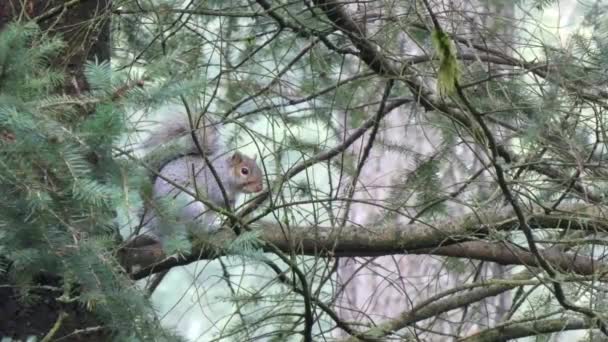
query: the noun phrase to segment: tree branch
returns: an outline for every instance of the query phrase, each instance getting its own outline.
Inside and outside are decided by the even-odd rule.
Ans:
[[[340,230],[330,227],[291,227],[287,233],[280,225],[266,224],[252,228],[259,234],[259,239],[285,252],[318,256],[376,256],[408,253],[445,255],[491,261],[506,265],[513,264],[535,266],[537,265],[528,251],[515,249],[510,245],[477,241],[495,231],[512,231],[518,229],[518,220],[511,209],[499,213],[491,211],[473,213],[457,219],[445,220],[432,225],[428,223],[397,224],[371,228],[359,226],[350,226]],[[569,212],[557,212],[548,215],[541,209],[527,215],[529,226],[534,229],[559,229],[580,230],[596,232],[608,231],[608,223],[601,207],[579,205],[571,207]],[[131,278],[138,279],[177,266],[185,265],[201,259],[212,259],[227,253],[226,246],[235,236],[229,229],[223,229],[209,237],[201,239],[206,245],[189,255],[178,257],[171,257],[133,273]],[[542,251],[544,257],[554,268],[583,275],[587,275],[608,269],[605,265],[590,258],[564,253],[551,249]]]
[[[451,105],[440,99],[418,81],[415,75],[407,75],[409,63],[398,65],[382,54],[383,49],[371,42],[363,35],[364,31],[359,26],[345,10],[340,2],[332,0],[315,0],[316,4],[323,10],[330,21],[346,35],[360,52],[358,56],[372,70],[380,76],[397,78],[403,81],[418,98],[421,105],[428,111],[437,110],[465,127],[472,127],[473,123],[468,114],[458,111],[457,106]],[[586,189],[578,180],[572,187],[584,200],[593,203],[601,203],[601,198]],[[552,179],[561,179],[566,178],[557,170],[539,165],[528,168]],[[495,151],[508,163],[517,162],[518,156],[510,152],[503,146],[498,144]],[[505,60],[512,60],[503,54],[498,55]]]
[[[588,329],[595,325],[591,323],[588,319],[570,317],[570,318],[551,319],[518,323],[508,324],[485,330],[465,338],[459,340],[459,342],[500,342],[524,337],[550,333],[560,332],[569,330]]]
[[[517,246],[506,242],[469,241],[436,248],[414,250],[409,252],[411,254],[428,254],[472,259],[493,262],[503,265],[524,265],[530,267],[540,267],[538,261],[532,253]],[[582,275],[588,275],[593,274],[601,269],[603,271],[607,270],[608,265],[600,262],[592,258],[572,253],[564,253],[555,247],[544,249],[539,251],[542,257],[555,268],[565,273],[574,273]]]
[[[524,285],[532,285],[538,282],[538,280],[529,280],[532,276],[529,272],[524,272],[516,275],[510,280],[501,279],[487,280],[465,286],[461,291],[472,289],[457,295],[452,295],[459,291],[452,289],[432,297],[418,304],[410,310],[401,314],[396,318],[385,323],[379,325],[365,332],[344,340],[344,342],[354,342],[360,339],[368,341],[386,341],[385,336],[404,328],[412,324],[454,309],[477,302],[485,298],[495,296],[512,289]]]
[[[467,285],[464,289],[452,289],[432,297],[417,305],[412,309],[401,314],[396,318],[360,334],[355,334],[345,341],[353,342],[359,339],[370,341],[383,341],[380,338],[423,320],[460,307],[474,303],[489,297],[496,296],[519,286],[540,284],[541,280],[537,279],[529,279],[533,276],[528,272],[523,272],[508,280],[503,279],[489,280]],[[522,265],[539,267],[538,262],[533,254],[518,247],[507,243],[492,243],[480,241],[473,241],[436,248],[415,250],[409,253],[414,254],[427,254],[475,259],[494,262],[504,265]],[[540,252],[544,259],[553,266],[567,272],[589,275],[597,271],[596,261],[590,258],[568,253],[561,253],[558,249],[551,248]],[[491,331],[484,335],[495,336],[502,336],[500,328],[496,328],[497,332]],[[443,299],[443,297],[471,288],[475,288],[470,291]],[[513,330],[518,332],[525,331],[525,327],[519,327]],[[604,265],[602,269],[607,270],[608,265]]]

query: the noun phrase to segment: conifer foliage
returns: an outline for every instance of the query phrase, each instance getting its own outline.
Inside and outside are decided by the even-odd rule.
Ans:
[[[556,1],[433,0],[411,1],[185,1],[169,0],[135,1],[75,0],[0,0],[0,338],[37,336],[43,341],[101,340],[132,341],[327,341],[338,335],[346,341],[422,340],[497,341],[532,336],[545,340],[574,329],[588,342],[608,337],[607,239],[608,149],[606,133],[608,32],[607,4],[581,2],[577,13],[586,15],[565,42],[553,41],[542,17],[558,7]],[[186,233],[197,221],[178,217],[184,203],[169,197],[155,199],[151,181],[168,159],[184,157],[182,141],[138,149],[151,120],[164,127],[179,114],[217,116],[227,152],[255,153],[264,175],[264,192],[240,197],[232,210],[219,209],[226,226],[238,223],[238,229],[224,229],[194,239]],[[140,214],[153,205],[168,235],[163,244],[168,259],[136,269],[119,264],[123,241],[147,228]],[[108,43],[95,37],[112,13],[112,64],[108,53],[88,53],[97,42]],[[95,18],[73,26],[66,18],[85,14],[82,2],[104,10],[90,11]],[[12,24],[5,25],[9,4],[20,3]],[[207,190],[195,184],[195,199],[203,201]]]
[[[81,318],[71,317],[60,308],[64,305],[75,305],[80,312],[95,316],[96,329],[138,340],[147,340],[159,332],[150,306],[117,264],[113,249],[119,236],[114,226],[115,208],[121,205],[124,195],[121,185],[126,184],[123,167],[112,159],[112,144],[125,130],[123,111],[115,94],[121,86],[113,84],[108,63],[88,63],[85,72],[91,91],[73,96],[52,94],[64,83],[64,75],[49,64],[49,60],[62,52],[64,45],[60,39],[46,37],[35,24],[12,23],[0,32],[0,190],[3,195],[0,201],[0,230],[1,280],[16,290],[19,304],[26,308],[50,297],[59,304],[55,328]],[[10,334],[8,322],[19,318],[6,316],[0,319],[0,335]],[[53,275],[56,287],[42,286],[40,279],[46,275]],[[1,315],[21,314],[4,307]]]

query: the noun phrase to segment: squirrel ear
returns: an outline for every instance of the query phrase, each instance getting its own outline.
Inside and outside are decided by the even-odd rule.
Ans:
[[[253,161],[256,161],[257,157],[257,154],[254,154],[252,158]]]
[[[231,163],[232,161],[233,165],[235,165],[242,162],[243,161],[243,157],[241,153],[237,151],[232,155],[231,159]]]

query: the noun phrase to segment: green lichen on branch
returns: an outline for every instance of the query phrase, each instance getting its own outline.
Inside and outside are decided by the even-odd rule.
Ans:
[[[438,54],[439,60],[440,62],[437,79],[437,84],[438,90],[441,95],[449,95],[454,92],[459,75],[459,69],[454,47],[450,37],[444,32],[440,30],[434,30],[432,33],[431,38],[433,45]]]

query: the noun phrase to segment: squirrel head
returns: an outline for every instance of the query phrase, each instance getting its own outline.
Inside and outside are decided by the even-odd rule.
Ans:
[[[257,155],[252,158],[244,155],[237,151],[230,158],[230,163],[234,176],[235,184],[240,192],[247,193],[256,193],[263,190],[263,177],[262,172],[256,161]]]

